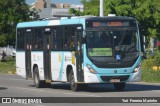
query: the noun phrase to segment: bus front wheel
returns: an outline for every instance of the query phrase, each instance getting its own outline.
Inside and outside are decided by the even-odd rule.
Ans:
[[[75,82],[75,80],[74,75],[72,70],[69,74],[70,83],[70,87],[72,91],[78,91],[79,90],[79,86],[81,86]]]
[[[114,86],[115,90],[119,91],[123,91],[126,85],[126,83],[114,83]]]

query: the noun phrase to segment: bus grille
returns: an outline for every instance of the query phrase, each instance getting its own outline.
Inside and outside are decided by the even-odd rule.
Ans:
[[[101,76],[101,79],[106,82],[110,82],[111,79],[120,79],[120,81],[127,81],[129,77],[129,75],[124,75],[126,76]]]

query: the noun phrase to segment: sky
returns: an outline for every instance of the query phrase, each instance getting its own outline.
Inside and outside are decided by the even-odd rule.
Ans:
[[[77,4],[81,4],[81,1],[80,3],[81,0],[51,0],[53,4],[54,3],[64,3]],[[35,0],[26,0],[26,3],[29,4],[33,3]]]

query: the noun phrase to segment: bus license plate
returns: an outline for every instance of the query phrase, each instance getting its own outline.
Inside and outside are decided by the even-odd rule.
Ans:
[[[110,82],[120,82],[120,79],[111,79]]]

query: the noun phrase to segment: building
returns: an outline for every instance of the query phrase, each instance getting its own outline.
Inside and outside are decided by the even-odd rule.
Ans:
[[[33,3],[32,3],[30,8],[31,10],[34,9],[40,12],[38,12],[38,13],[41,19],[42,18],[46,18],[53,17],[53,15],[68,15],[69,13],[69,9],[72,8],[76,9],[77,10],[83,11],[84,7],[83,5],[78,5],[66,3],[51,3],[51,0],[37,0]]]

